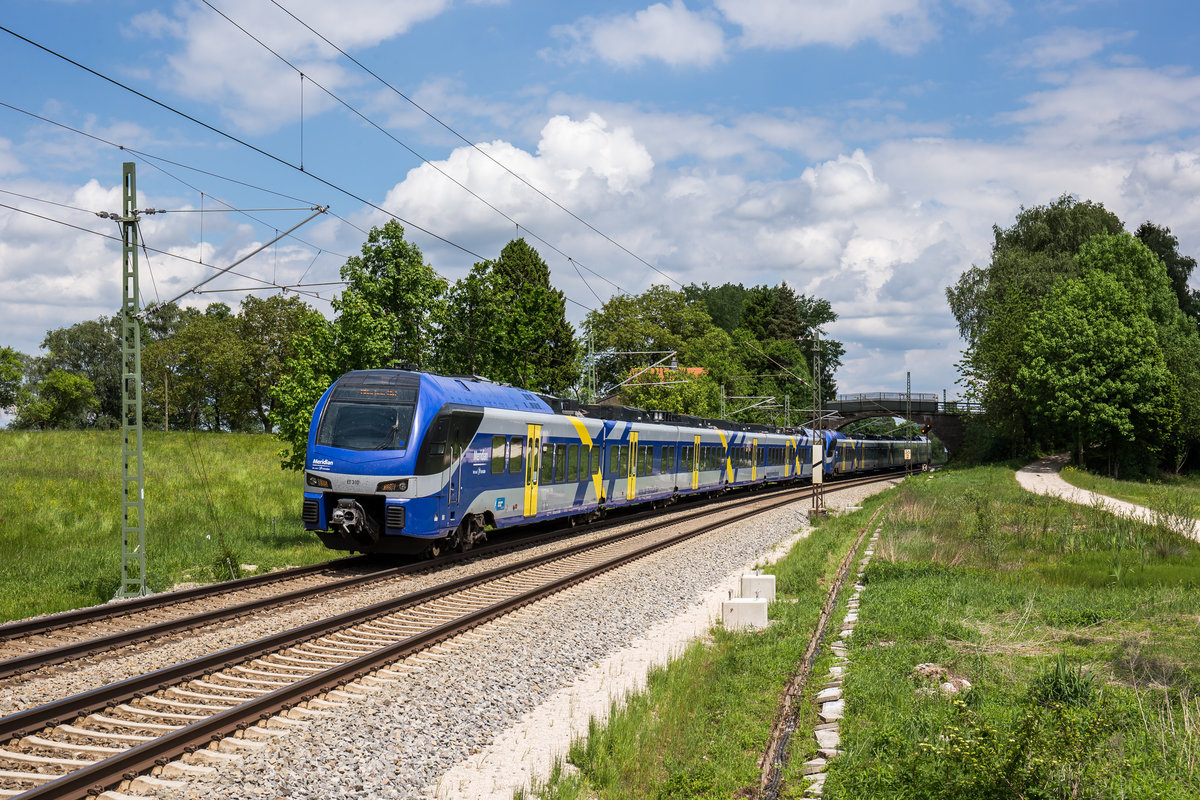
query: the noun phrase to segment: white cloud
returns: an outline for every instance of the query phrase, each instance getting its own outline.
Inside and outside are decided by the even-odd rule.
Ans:
[[[645,185],[653,173],[654,161],[628,127],[610,127],[601,116],[592,113],[583,121],[563,116],[555,116],[544,125],[535,155],[502,140],[455,150],[436,166],[517,220],[546,213],[550,204],[495,163],[499,162],[578,213],[592,211]],[[404,180],[389,192],[383,207],[452,236],[481,227],[492,229],[506,224],[501,217],[478,201],[464,200],[463,191],[428,163],[410,171]]]
[[[1160,70],[1145,68],[1111,68],[1087,67],[1062,79],[1059,86],[1027,96],[1023,109],[998,115],[1000,121],[1025,125],[1030,140],[1073,146],[1094,142],[1139,142],[1165,135],[1196,131],[1200,117],[1200,77],[1177,70]]]
[[[759,0],[755,2],[740,0],[716,0],[716,5],[730,22],[741,26],[743,33],[742,44],[749,47],[786,48],[823,44],[846,48],[865,41],[874,41],[881,46],[899,53],[913,53],[936,36],[938,30],[930,15],[936,0],[844,0],[837,2],[822,0]]]
[[[1018,66],[1042,69],[1061,66],[1091,58],[1101,52],[1111,44],[1130,40],[1136,36],[1134,31],[1120,32],[1101,30],[1087,30],[1072,28],[1062,28],[1028,39],[1020,47],[1021,52],[1012,61]]]
[[[813,207],[822,213],[833,216],[848,216],[880,204],[888,198],[888,187],[876,179],[872,165],[861,149],[856,151],[850,156],[839,156],[836,160],[807,168],[800,179],[811,188],[813,193]]]
[[[12,152],[13,148],[11,140],[4,138],[0,138],[0,175],[12,175],[20,173],[25,169],[19,158]]]
[[[166,58],[171,70],[165,82],[188,97],[221,105],[224,114],[243,130],[262,133],[299,118],[300,79],[296,72],[211,9],[181,6],[174,17],[167,17],[157,10],[134,17],[133,29],[154,36],[183,40],[183,50]],[[292,12],[345,50],[370,47],[405,33],[418,23],[434,17],[447,8],[451,0],[407,0],[402,4],[383,0],[346,0],[336,4],[307,0],[288,3]],[[340,92],[359,79],[339,64],[337,52],[270,3],[231,4],[221,9],[234,21],[332,92]],[[329,108],[335,102],[310,85],[305,94],[305,115]]]
[[[656,3],[636,13],[605,18],[585,17],[570,25],[556,26],[551,34],[572,44],[563,55],[571,59],[584,60],[595,57],[622,68],[636,67],[649,60],[661,61],[671,66],[709,66],[725,57],[724,33],[721,26],[704,14],[690,11],[681,0],[672,0],[671,4]]]

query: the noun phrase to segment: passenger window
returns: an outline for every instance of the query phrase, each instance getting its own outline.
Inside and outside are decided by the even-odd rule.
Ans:
[[[564,483],[566,475],[567,449],[567,444],[558,444],[555,448],[555,483]]]
[[[543,484],[548,484],[552,482],[553,478],[554,444],[544,443],[542,447],[540,481]]]
[[[506,437],[502,436],[494,436],[492,442],[491,465],[491,475],[502,474],[505,472],[505,453]]]
[[[523,437],[516,436],[512,438],[510,447],[509,464],[509,474],[518,474],[522,471],[523,465]]]
[[[566,478],[567,482],[577,482],[578,478],[579,454],[580,445],[576,444],[571,444],[568,449],[567,453],[566,470]]]
[[[600,469],[601,451],[599,446],[592,446],[590,454],[590,474],[594,475],[599,473]]]
[[[629,476],[629,445],[624,445],[619,448],[619,469],[618,474],[622,476]]]
[[[608,470],[610,475],[619,475],[619,460],[620,448],[610,445],[609,450],[609,465]]]

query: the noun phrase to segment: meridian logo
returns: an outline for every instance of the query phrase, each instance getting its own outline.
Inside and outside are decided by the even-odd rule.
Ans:
[[[334,462],[328,459],[313,459],[312,466],[332,466]]]

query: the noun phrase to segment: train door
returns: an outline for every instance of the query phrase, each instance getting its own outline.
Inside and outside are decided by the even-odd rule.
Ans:
[[[752,482],[757,480],[757,469],[759,458],[759,448],[758,439],[756,438],[752,440],[751,453],[751,480]]]
[[[629,438],[629,450],[626,501],[634,501],[636,494],[636,481],[639,458],[638,457],[638,433],[631,430]]]
[[[691,488],[694,490],[698,489],[699,483],[700,460],[701,446],[701,437],[697,433],[694,438],[691,461]]]
[[[524,517],[531,517],[537,514],[541,451],[541,434],[542,426],[530,424],[527,427],[527,446],[525,464],[524,506]]]
[[[790,478],[791,476],[792,465],[795,457],[795,444],[789,440],[786,444],[784,458],[784,478]]]
[[[450,471],[447,485],[449,506],[452,510],[462,501],[462,481],[466,447],[469,442],[469,438],[478,426],[477,420],[472,427],[469,420],[460,414],[453,414],[450,420],[448,434],[450,457]]]

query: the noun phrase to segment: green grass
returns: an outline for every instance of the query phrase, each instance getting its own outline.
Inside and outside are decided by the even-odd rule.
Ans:
[[[824,797],[862,800],[946,798],[1195,798],[1200,792],[1200,548],[1164,527],[1130,522],[1097,510],[1022,492],[1009,468],[983,467],[919,476],[867,503],[865,512],[823,524],[775,568],[782,594],[800,600],[771,606],[775,624],[765,632],[730,634],[719,630],[651,677],[647,690],[615,708],[607,725],[595,725],[548,782],[522,795],[565,800],[580,798],[737,798],[753,796],[774,705],[805,644],[835,562],[875,504],[887,504],[851,646],[841,757],[832,760]],[[782,797],[800,798],[806,785],[800,767],[814,752],[815,706],[802,702],[800,728],[791,740]],[[928,661],[972,682],[971,690],[949,697],[912,668]],[[830,661],[827,653],[815,665],[808,700],[817,692]]]
[[[859,623],[851,643],[852,669],[846,682],[847,716],[842,730],[846,755],[832,762],[824,796],[831,798],[1082,798],[1137,797],[1192,798],[1200,794],[1200,612],[1200,549],[1161,526],[1145,526],[1092,509],[1022,492],[1004,468],[952,471],[902,485],[867,575]],[[914,665],[935,662],[973,685],[964,695],[946,696],[913,674]]]
[[[693,643],[680,658],[650,674],[646,691],[630,698],[624,706],[614,706],[607,725],[592,724],[587,738],[571,747],[568,769],[562,764],[548,782],[523,795],[544,798],[650,798],[654,800],[749,797],[756,793],[761,773],[757,761],[766,746],[781,695],[802,656],[838,562],[881,500],[875,499],[854,516],[827,521],[794,547],[788,558],[769,570],[776,574],[779,601],[771,605],[772,626],[762,632],[734,633],[715,628],[711,640]],[[816,724],[815,708],[808,702],[799,707],[806,725]]]
[[[1116,480],[1068,465],[1060,473],[1065,480],[1076,487],[1147,507],[1164,514],[1195,518],[1200,517],[1200,476],[1192,474],[1182,476],[1164,473],[1154,480],[1144,481]]]
[[[299,518],[301,485],[299,475],[278,469],[278,442],[269,436],[242,434],[147,433],[145,439],[145,485],[148,573],[151,589],[164,590],[180,582],[209,582],[243,574],[242,565],[254,565],[256,573],[283,566],[314,563],[331,557],[314,535],[304,531]],[[6,490],[0,494],[0,621],[105,602],[113,596],[120,579],[120,432],[36,432],[0,431],[0,463],[5,465]]]

